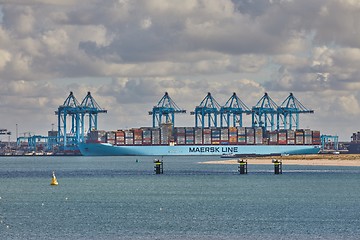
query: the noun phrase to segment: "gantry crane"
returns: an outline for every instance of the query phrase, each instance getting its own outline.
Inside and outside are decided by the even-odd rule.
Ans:
[[[58,139],[60,144],[64,146],[64,150],[68,145],[72,145],[76,144],[77,135],[78,131],[80,122],[79,109],[80,104],[79,103],[72,92],[71,91],[69,95],[64,101],[63,105],[59,106],[57,111],[55,111],[55,115],[56,113],[58,117]],[[71,119],[71,124],[69,133],[68,134],[67,118],[70,117]]]
[[[171,99],[168,93],[169,92],[165,92],[164,96],[160,99],[157,105],[153,107],[152,111],[149,111],[149,115],[152,115],[152,120],[154,129],[157,125],[159,127],[164,123],[171,123],[173,128],[174,127],[175,121],[175,113],[186,113],[186,110],[184,110],[177,106],[175,102]]]
[[[207,96],[202,100],[199,106],[196,106],[195,111],[191,112],[191,115],[195,115],[195,127],[198,127],[198,119],[201,123],[201,128],[210,127],[217,127],[217,120],[220,109],[221,108],[218,102],[212,97],[210,92],[208,92]],[[207,125],[206,122],[206,118],[207,120]]]
[[[79,141],[84,141],[85,131],[85,116],[88,115],[88,126],[87,131],[89,132],[93,130],[97,130],[98,118],[98,114],[101,113],[107,113],[107,110],[101,108],[99,105],[92,96],[90,92],[89,91],[83,100],[80,105],[81,111],[81,128],[80,137]]]
[[[242,124],[243,116],[242,118],[243,113],[250,114],[251,114],[251,110],[242,102],[236,94],[235,91],[233,94],[228,100],[225,104],[225,105],[220,108],[220,126],[223,127],[228,127],[232,126],[234,127],[238,126],[242,127],[244,125]],[[231,120],[232,118],[232,125],[230,124]]]
[[[277,119],[277,129],[283,128],[284,129],[293,129],[294,125],[293,123],[295,123],[295,129],[299,129],[299,114],[302,113],[310,113],[310,114],[314,113],[314,110],[309,110],[294,97],[293,93],[290,93],[289,95],[278,108]],[[279,124],[282,123],[282,125]]]
[[[101,108],[96,102],[89,91],[83,100],[81,104],[77,101],[72,91],[66,99],[63,104],[58,109],[55,113],[58,115],[58,140],[60,145],[63,145],[64,150],[70,149],[77,146],[78,143],[84,140],[85,132],[85,118],[87,114],[89,117],[89,124],[88,131],[90,131],[97,128],[97,113],[106,113],[107,111]],[[69,129],[67,123],[68,117],[72,118],[71,119],[71,124]]]
[[[275,130],[275,115],[277,115],[278,111],[278,107],[276,103],[272,100],[268,94],[269,93],[265,93],[264,95],[257,103],[253,108],[252,106],[252,127],[262,127],[266,130],[269,126],[271,130],[271,131]]]

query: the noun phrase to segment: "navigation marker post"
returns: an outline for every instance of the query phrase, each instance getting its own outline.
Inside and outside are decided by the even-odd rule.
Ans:
[[[242,159],[239,159],[238,162],[239,163],[238,170],[240,174],[247,174],[247,161]]]
[[[154,170],[156,174],[163,174],[163,161],[158,159],[155,159],[154,162],[155,163]]]
[[[273,159],[272,161],[274,164],[274,173],[277,174],[282,174],[282,161],[280,160]]]

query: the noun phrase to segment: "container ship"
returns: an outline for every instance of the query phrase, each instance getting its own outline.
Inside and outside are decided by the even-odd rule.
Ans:
[[[357,133],[353,133],[353,135],[351,137],[351,142],[345,144],[345,146],[347,149],[349,154],[359,154],[360,152],[360,132],[355,132]]]
[[[313,154],[319,153],[321,141],[320,138],[320,131],[315,131],[308,129],[268,131],[261,127],[229,127],[225,128],[215,127],[204,128],[196,127],[174,127],[170,124],[165,123],[158,127],[146,127],[105,132],[107,131],[96,130],[89,133],[85,142],[79,144],[79,148],[83,156],[163,156],[167,155],[180,156],[199,155],[230,156],[276,155]]]

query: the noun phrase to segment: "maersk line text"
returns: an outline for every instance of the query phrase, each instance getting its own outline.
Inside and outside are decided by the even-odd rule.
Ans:
[[[212,153],[216,152],[227,153],[237,153],[238,151],[238,147],[189,147],[189,151],[190,153],[195,152],[200,152],[204,153],[208,152]]]

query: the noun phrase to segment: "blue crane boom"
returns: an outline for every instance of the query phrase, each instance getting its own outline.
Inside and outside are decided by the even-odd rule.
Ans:
[[[251,110],[244,104],[236,94],[235,91],[232,96],[228,99],[224,106],[223,105],[220,109],[220,126],[223,127],[230,127],[230,122],[232,118],[232,126],[234,127],[238,126],[242,127],[244,125],[242,124],[243,116],[242,118],[243,113],[250,114],[251,114]]]
[[[170,123],[171,121],[173,128],[175,125],[175,114],[178,113],[186,113],[186,110],[184,110],[177,106],[176,104],[171,98],[168,93],[169,92],[165,92],[164,96],[160,99],[156,106],[153,107],[152,111],[149,111],[149,115],[152,115],[153,123],[153,127],[159,126],[159,128],[162,123]]]
[[[85,133],[84,129],[85,123],[85,116],[89,114],[89,126],[88,130],[97,129],[97,113],[106,113],[107,110],[102,109],[91,95],[90,91],[80,104],[77,100],[71,91],[69,95],[66,99],[62,105],[55,112],[58,116],[58,139],[60,144],[63,145],[65,151],[66,150],[72,148],[78,144],[79,142],[84,141],[84,137]],[[68,132],[67,123],[67,119],[68,115],[71,119],[71,124],[69,134]]]
[[[198,127],[198,119],[201,123],[201,128],[210,127],[215,126],[213,127],[217,127],[217,120],[220,109],[221,108],[218,102],[212,97],[210,92],[208,92],[207,96],[202,100],[199,106],[196,106],[195,111],[191,112],[191,115],[195,115],[195,127]],[[206,118],[207,120],[207,125],[206,122]]]
[[[83,141],[84,139],[85,131],[84,133],[85,122],[85,118],[84,120],[86,113],[89,117],[89,121],[88,123],[89,125],[87,131],[89,132],[92,130],[97,130],[98,118],[98,113],[107,113],[107,110],[104,109],[100,107],[100,106],[92,96],[90,92],[89,91],[83,100],[80,105],[81,111],[81,133],[80,140]]]
[[[69,95],[55,113],[58,117],[58,136],[59,142],[63,144],[64,148],[65,149],[67,145],[74,145],[75,143],[76,137],[75,135],[77,131],[75,130],[79,128],[79,113],[78,115],[79,107],[79,103],[75,97],[72,91],[71,91]],[[71,119],[71,127],[70,132],[71,133],[67,134],[68,129],[67,128],[67,119],[68,115]],[[69,140],[70,142],[67,141]]]
[[[260,99],[254,107],[252,107],[252,127],[262,127],[266,130],[270,125],[272,132],[275,128],[275,120],[274,116],[278,113],[278,107],[276,103],[271,99],[269,95],[265,92],[264,96]]]
[[[314,113],[314,110],[307,109],[293,94],[294,93],[290,93],[289,95],[278,108],[277,119],[277,129],[279,129],[282,127],[285,129],[293,129],[294,125],[293,124],[295,121],[295,128],[299,130],[299,114],[302,113],[307,113],[311,114]],[[280,123],[284,124],[281,127]]]

